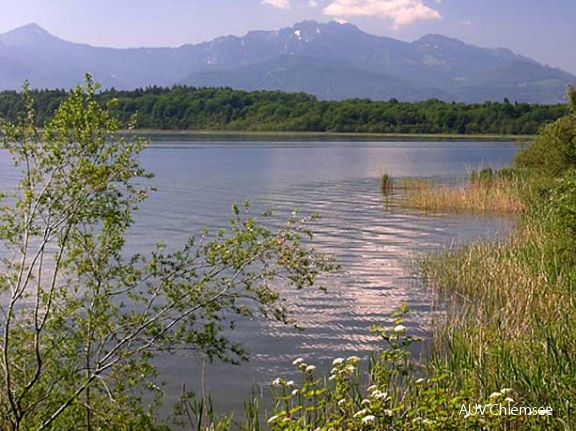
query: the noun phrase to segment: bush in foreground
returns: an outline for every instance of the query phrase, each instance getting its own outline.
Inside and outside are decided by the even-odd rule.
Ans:
[[[272,412],[266,416],[266,422],[261,424],[259,410],[253,408],[260,403],[248,404],[244,422],[236,424],[238,429],[249,431],[268,429],[275,431],[423,431],[491,431],[510,430],[527,431],[563,429],[554,412],[529,403],[525,395],[513,386],[503,385],[485,393],[474,384],[473,377],[434,365],[422,366],[412,352],[414,343],[422,342],[421,338],[413,336],[402,321],[409,309],[402,307],[400,311],[393,314],[390,326],[374,326],[371,331],[380,344],[368,361],[355,356],[334,358],[331,369],[327,375],[320,375],[315,365],[306,363],[301,357],[292,362],[297,371],[293,379],[276,378],[271,384]],[[235,428],[233,417],[225,416],[219,419],[211,414],[201,414],[209,410],[208,405],[195,402],[187,423],[191,429],[202,431],[214,430],[227,431]]]
[[[0,226],[0,429],[7,431],[50,430],[151,430],[157,428],[154,412],[155,402],[143,403],[143,396],[159,402],[162,395],[151,360],[156,353],[185,349],[202,354],[205,358],[238,362],[246,358],[247,351],[223,335],[223,329],[233,328],[236,318],[266,316],[288,322],[291,318],[274,285],[279,278],[297,289],[313,285],[318,274],[335,268],[332,260],[301,244],[311,234],[295,215],[283,226],[273,231],[236,207],[229,228],[210,236],[206,231],[198,238],[190,238],[180,249],[170,250],[162,243],[149,253],[127,256],[124,248],[133,213],[147,196],[150,174],[140,167],[137,159],[147,142],[118,135],[119,122],[95,101],[96,86],[88,76],[85,88],[75,89],[40,131],[35,126],[33,103],[25,89],[26,108],[17,125],[2,123],[2,147],[10,154],[21,180],[12,193],[1,196]]]

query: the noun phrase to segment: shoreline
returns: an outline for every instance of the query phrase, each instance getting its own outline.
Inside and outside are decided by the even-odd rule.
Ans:
[[[175,130],[153,129],[120,129],[117,134],[124,135],[132,135],[146,137],[154,136],[161,137],[188,137],[192,138],[201,137],[238,137],[247,138],[251,137],[260,138],[297,137],[308,138],[356,138],[399,139],[422,140],[438,140],[453,141],[457,140],[470,141],[478,140],[483,141],[512,142],[510,141],[525,142],[533,140],[536,135],[501,135],[479,134],[437,134],[393,133],[351,132],[313,132],[291,131],[237,131],[215,130]],[[37,128],[40,133],[44,132],[44,128]],[[0,139],[5,136],[0,132]]]
[[[209,130],[174,130],[152,129],[134,129],[132,130],[121,130],[120,134],[129,134],[147,136],[164,136],[171,137],[175,136],[184,137],[216,137],[220,136],[231,137],[256,137],[260,138],[273,137],[308,137],[331,138],[369,138],[392,139],[401,139],[448,140],[464,140],[468,141],[472,140],[493,141],[528,141],[533,139],[535,135],[498,135],[476,134],[426,134],[404,133],[396,133],[330,132],[275,131],[231,131]]]

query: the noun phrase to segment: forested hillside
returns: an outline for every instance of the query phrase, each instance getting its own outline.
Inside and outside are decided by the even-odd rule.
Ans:
[[[353,99],[341,101],[319,101],[316,97],[302,93],[288,93],[277,91],[240,91],[227,88],[200,88],[177,86],[170,88],[152,87],[130,91],[107,90],[97,96],[103,104],[117,98],[114,110],[125,123],[133,114],[137,114],[137,128],[199,131],[203,130],[232,131],[284,131],[385,133],[480,134],[534,134],[542,124],[556,120],[567,113],[566,105],[542,105],[504,102],[487,102],[479,104],[448,103],[435,99],[419,102],[399,102],[394,99],[376,102],[365,99]],[[37,90],[32,92],[36,105],[38,125],[51,117],[59,104],[69,93],[63,90]],[[12,91],[0,92],[0,116],[13,122],[23,103],[19,93]]]

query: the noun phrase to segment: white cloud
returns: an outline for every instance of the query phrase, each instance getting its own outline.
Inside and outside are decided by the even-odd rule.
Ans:
[[[388,18],[392,20],[394,28],[398,28],[422,20],[441,19],[440,12],[424,4],[424,0],[332,0],[332,3],[327,6],[324,10],[324,14],[332,16],[375,16]]]
[[[308,6],[312,8],[314,8],[318,6],[318,2],[314,0],[310,0],[308,3]]]
[[[290,9],[290,0],[262,0],[261,4],[265,4],[281,9]]]

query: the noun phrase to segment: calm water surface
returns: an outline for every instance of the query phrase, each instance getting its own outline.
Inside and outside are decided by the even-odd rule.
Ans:
[[[367,329],[374,323],[380,323],[404,301],[415,310],[407,324],[412,330],[426,334],[433,299],[410,269],[410,261],[420,253],[471,239],[493,237],[510,229],[512,221],[497,218],[423,213],[404,209],[385,202],[379,191],[379,178],[384,171],[396,178],[423,177],[449,181],[462,180],[470,168],[507,165],[516,151],[515,143],[455,141],[402,142],[352,141],[192,141],[156,140],[142,155],[143,165],[157,174],[152,183],[158,189],[142,207],[130,236],[131,251],[146,251],[159,239],[175,246],[183,243],[186,237],[199,232],[202,226],[216,228],[227,224],[232,203],[250,200],[255,214],[264,209],[272,209],[280,219],[285,218],[297,207],[303,215],[320,212],[324,217],[314,225],[318,250],[336,255],[343,270],[324,280],[329,290],[325,293],[311,290],[284,293],[305,330],[301,332],[270,322],[244,321],[232,335],[251,349],[251,362],[240,367],[219,364],[203,367],[191,356],[184,354],[157,359],[162,379],[166,381],[171,401],[177,396],[184,382],[190,389],[204,387],[214,395],[220,410],[239,410],[253,387],[264,388],[277,376],[294,377],[292,361],[296,356],[325,368],[334,357],[350,354],[366,355],[376,346]],[[7,154],[0,155],[0,181],[10,183],[14,179]]]

